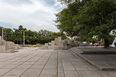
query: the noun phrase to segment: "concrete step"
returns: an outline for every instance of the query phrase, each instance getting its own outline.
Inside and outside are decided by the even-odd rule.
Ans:
[[[78,52],[78,50],[74,50],[74,49],[69,50],[74,56],[76,56],[76,57],[80,57],[89,63],[98,68],[98,69],[100,69],[100,70],[116,70],[116,62],[115,62],[116,61],[116,54],[113,54],[113,53],[109,54],[109,52],[106,53],[106,52],[100,53],[100,54],[96,52],[96,53],[87,53],[87,54],[82,54]],[[105,53],[105,54],[104,54]]]

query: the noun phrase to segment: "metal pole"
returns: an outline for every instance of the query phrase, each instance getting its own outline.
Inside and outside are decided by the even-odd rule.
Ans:
[[[23,44],[25,47],[25,31],[23,31]]]
[[[3,27],[2,30],[2,41],[4,36],[3,35],[4,31],[3,33]]]

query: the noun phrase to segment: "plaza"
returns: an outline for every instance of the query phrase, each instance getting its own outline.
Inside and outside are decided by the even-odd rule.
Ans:
[[[41,50],[36,47],[25,47],[22,49],[18,50],[18,52],[12,53],[0,53],[0,77],[116,77],[116,72],[115,70],[111,71],[104,71],[99,69],[95,67],[78,56],[75,57],[75,56],[71,54],[69,50]]]

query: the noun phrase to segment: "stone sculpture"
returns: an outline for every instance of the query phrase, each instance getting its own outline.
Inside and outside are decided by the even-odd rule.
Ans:
[[[45,45],[39,48],[42,49],[47,49],[60,50],[66,50],[72,47],[77,46],[78,46],[78,42],[72,42],[72,41],[67,39],[63,40],[62,41],[61,37],[57,37],[59,38],[55,38],[55,40],[48,43],[45,43]]]
[[[15,50],[22,48],[18,45],[13,43],[14,42],[8,41],[3,40],[5,39],[0,39],[0,53],[10,53],[15,52]]]

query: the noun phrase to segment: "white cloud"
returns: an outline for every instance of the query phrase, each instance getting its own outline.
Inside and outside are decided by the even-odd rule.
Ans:
[[[13,25],[14,26],[16,27],[14,28],[18,28],[19,25],[22,25],[28,29],[35,30],[37,31],[41,29],[47,29],[51,31],[60,31],[55,27],[54,23],[55,24],[53,20],[55,20],[55,16],[54,14],[59,12],[63,7],[64,9],[64,6],[63,6],[57,2],[54,2],[56,3],[52,6],[48,5],[50,6],[46,5],[46,3],[39,0],[31,0],[31,3],[23,3],[22,1],[22,4],[16,4],[16,1],[15,4],[11,3],[13,4],[6,2],[8,1],[1,0],[0,3],[0,22],[9,23]]]

